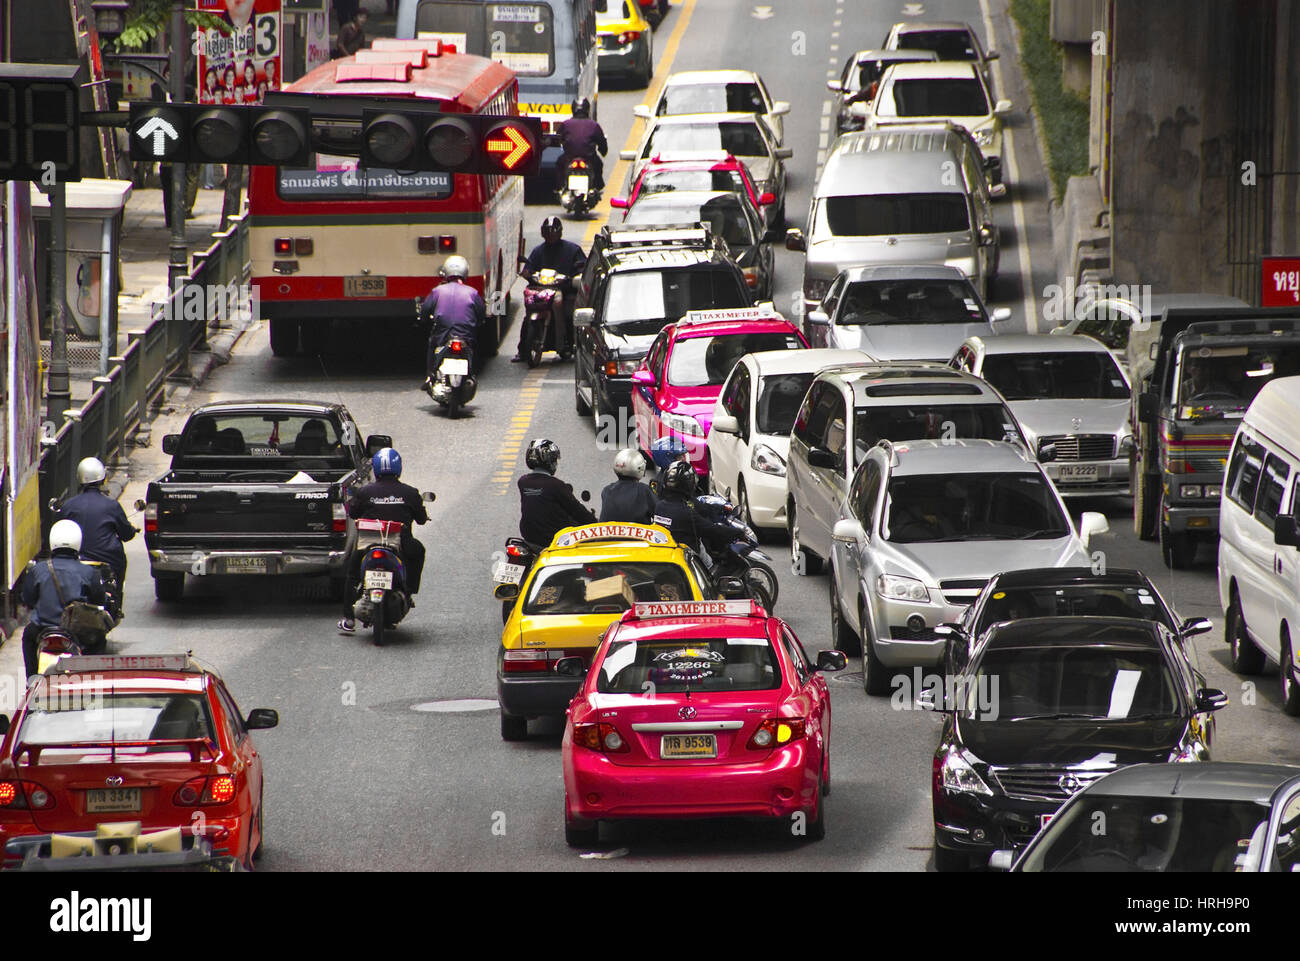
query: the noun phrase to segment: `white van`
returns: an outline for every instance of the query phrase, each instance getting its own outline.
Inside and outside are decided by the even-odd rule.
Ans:
[[[1296,641],[1300,636],[1300,530],[1297,522],[1300,494],[1300,375],[1271,380],[1262,388],[1246,412],[1233,443],[1221,498],[1218,568],[1220,601],[1225,611],[1225,638],[1231,646],[1231,666],[1236,672],[1249,675],[1262,672],[1266,659],[1279,663],[1284,708],[1289,715],[1300,716],[1300,669],[1297,665]]]

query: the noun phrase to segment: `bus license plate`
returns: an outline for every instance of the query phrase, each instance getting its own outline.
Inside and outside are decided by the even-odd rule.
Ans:
[[[86,794],[86,813],[117,812],[130,812],[139,811],[141,806],[141,788],[122,789],[96,789],[88,790]]]
[[[390,571],[378,570],[370,570],[365,573],[364,587],[367,589],[391,589],[393,582],[393,573]]]
[[[225,559],[225,573],[230,574],[267,574],[267,562],[265,557],[230,557]]]
[[[690,735],[663,735],[661,739],[661,758],[716,758],[716,737],[712,734],[692,734]]]
[[[469,361],[463,358],[447,358],[442,361],[441,369],[441,373],[447,376],[464,376],[469,374]]]
[[[571,175],[568,179],[568,188],[571,192],[578,193],[587,193],[589,185],[589,177],[586,175]]]
[[[387,296],[386,283],[388,279],[384,276],[354,275],[344,277],[344,297],[383,297]]]
[[[1064,481],[1078,481],[1096,482],[1099,477],[1099,468],[1095,465],[1062,465],[1060,469],[1059,478]]]

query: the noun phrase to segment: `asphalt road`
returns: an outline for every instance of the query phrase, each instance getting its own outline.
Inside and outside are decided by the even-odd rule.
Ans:
[[[594,493],[612,478],[613,444],[599,445],[590,421],[573,413],[572,367],[552,360],[532,373],[503,356],[487,365],[476,401],[461,419],[449,422],[419,390],[423,351],[360,332],[339,332],[322,358],[273,359],[264,323],[244,335],[231,360],[154,425],[153,446],[134,457],[124,503],[143,495],[144,483],[166,470],[160,435],[178,428],[191,407],[215,398],[296,397],[343,399],[364,431],[391,433],[405,460],[405,480],[439,495],[420,534],[430,554],[418,605],[383,649],[336,633],[337,606],[327,601],[323,581],[191,578],[183,603],[155,604],[141,539],[128,545],[127,618],[113,637],[122,653],[189,649],[221,670],[242,708],[275,707],[282,725],[256,735],[266,768],[266,870],[773,870],[924,870],[930,868],[930,761],[940,724],[936,715],[891,709],[890,700],[866,698],[857,661],[833,680],[833,796],[827,802],[828,838],[809,845],[734,821],[621,826],[605,833],[602,859],[583,858],[563,842],[559,724],[534,723],[527,743],[502,743],[494,707],[494,658],[500,631],[499,607],[490,596],[493,555],[517,526],[518,494],[502,478],[522,472],[522,444],[507,431],[516,412],[532,411],[525,438],[548,435],[561,445],[561,477]],[[656,85],[672,70],[736,65],[760,69],[774,95],[795,105],[787,120],[790,225],[801,225],[831,122],[826,85],[852,50],[878,45],[904,8],[897,0],[870,6],[823,0],[759,8],[733,0],[689,0],[675,6],[656,34]],[[1210,616],[1217,631],[1194,640],[1211,685],[1225,689],[1233,703],[1220,714],[1217,758],[1300,762],[1296,722],[1280,712],[1275,670],[1250,691],[1227,668],[1212,557],[1188,572],[1166,572],[1155,545],[1135,540],[1127,500],[1070,505],[1106,512],[1113,531],[1094,542],[1110,566],[1146,569],[1183,616]],[[1016,105],[1009,161],[1010,196],[997,204],[1003,239],[1003,278],[995,303],[1014,308],[1013,330],[1033,329],[1032,302],[1051,281],[1045,182],[1026,109],[1028,102],[1002,0],[990,0],[993,32],[978,0],[924,3],[926,18],[968,20],[1003,54],[994,82]],[[795,577],[783,563],[779,609],[811,651],[830,646],[826,577]],[[650,98],[645,92],[604,89],[599,110],[614,158],[640,136],[630,108]],[[800,287],[802,255],[776,250],[778,307],[785,307]],[[585,243],[601,221],[568,223],[565,235]],[[540,219],[557,208],[529,207],[527,232],[535,238]],[[609,163],[607,181],[622,186],[627,166]]]

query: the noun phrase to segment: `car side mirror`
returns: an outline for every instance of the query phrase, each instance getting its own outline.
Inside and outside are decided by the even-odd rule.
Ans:
[[[1008,99],[1001,99],[996,102],[994,109],[994,114],[999,115],[1004,115],[1010,113],[1013,108],[1013,102]]]
[[[1300,533],[1297,529],[1297,523],[1295,517],[1290,515],[1278,515],[1274,522],[1274,545],[1300,548]]]
[[[847,656],[839,650],[820,650],[817,656],[817,662],[815,670],[819,672],[836,672],[844,670],[847,666]]]
[[[809,325],[816,326],[830,326],[831,322],[830,318],[822,309],[811,309],[807,316],[807,321]]]
[[[827,80],[826,85],[828,90],[834,93],[844,93],[841,81],[837,80]]]
[[[1202,617],[1200,618],[1190,618],[1184,621],[1179,630],[1179,635],[1185,638],[1199,635],[1211,632],[1213,628],[1212,622],[1207,618]]]
[[[626,161],[635,161],[637,158],[635,150],[621,150],[619,154],[620,159]]]
[[[724,576],[717,579],[717,590],[724,599],[740,599],[748,597],[748,589],[745,584],[740,578],[732,576]]]
[[[585,307],[583,308],[576,308],[573,312],[573,323],[575,327],[589,327],[595,325],[595,308]]]
[[[758,197],[758,206],[767,206],[775,203],[775,194],[771,192],[764,192]]]
[[[849,544],[855,544],[860,540],[866,539],[860,522],[851,518],[846,518],[837,521],[832,530],[832,540]]]
[[[1081,516],[1080,527],[1080,538],[1085,548],[1089,546],[1091,539],[1095,536],[1109,531],[1108,521],[1105,515],[1098,512],[1085,511]]]
[[[944,622],[934,626],[933,631],[936,635],[944,637],[952,637],[959,636],[963,633],[960,625],[950,622]]]
[[[994,244],[998,238],[997,228],[992,224],[985,224],[980,227],[979,234],[979,242],[981,246],[990,246]]]
[[[1143,393],[1138,396],[1138,420],[1143,423],[1152,423],[1156,420],[1157,408],[1156,396],[1152,393]]]
[[[775,116],[780,116],[789,114],[791,110],[791,106],[790,102],[784,101],[775,101],[770,112]]]
[[[496,584],[493,590],[493,595],[495,599],[503,601],[513,600],[518,597],[520,589],[518,584],[508,583]]]
[[[990,50],[985,53],[985,60],[988,61],[996,60],[1000,58],[1000,53],[995,50]]]
[[[627,198],[619,197],[612,197],[609,202],[612,208],[622,209],[626,209],[630,206]]]
[[[1196,706],[1198,711],[1214,712],[1228,706],[1229,700],[1227,696],[1223,691],[1216,689],[1203,688],[1196,691]]]
[[[560,659],[556,662],[555,669],[556,673],[567,677],[582,678],[589,672],[581,656],[569,656]]]
[[[712,421],[711,430],[734,435],[740,435],[740,425],[738,419],[733,415],[724,413],[716,415]]]
[[[175,455],[179,450],[179,445],[180,435],[174,434],[169,434],[162,437],[162,450],[164,454]]]
[[[142,511],[146,510],[148,506],[146,501],[142,499],[137,499],[134,503],[134,509],[137,511]]]
[[[245,721],[245,727],[250,730],[261,729],[269,729],[277,727],[279,723],[278,711],[272,709],[258,708],[252,710]]]
[[[1014,864],[1015,854],[1014,850],[1000,849],[992,852],[989,857],[988,866],[990,871],[1009,872]]]
[[[429,491],[421,492],[421,497],[423,501],[431,503],[435,501],[437,496],[435,492]]]
[[[366,439],[366,452],[367,456],[373,457],[380,449],[392,447],[392,437],[389,435],[376,435],[369,435]]]
[[[641,104],[633,107],[633,113],[635,117],[645,120],[651,119],[652,114],[649,106],[645,104]]]
[[[840,463],[833,454],[824,448],[812,447],[808,453],[808,459],[809,465],[816,468],[831,469],[838,469]]]
[[[774,155],[776,159],[783,160],[791,159],[793,155],[793,148],[781,147],[774,150]]]
[[[806,252],[806,240],[802,230],[795,228],[790,228],[786,230],[785,241],[785,248],[792,251],[802,252]]]
[[[656,385],[657,381],[653,373],[647,368],[642,367],[634,371],[631,378],[634,383],[652,387]]]
[[[1011,309],[1007,307],[1000,307],[994,309],[991,315],[991,323],[1001,323],[1011,319],[1012,315]]]

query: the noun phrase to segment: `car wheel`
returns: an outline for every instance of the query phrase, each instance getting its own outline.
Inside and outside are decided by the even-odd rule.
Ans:
[[[1284,627],[1281,639],[1279,669],[1283,707],[1284,711],[1290,716],[1300,716],[1300,684],[1296,680],[1296,665],[1289,634]]]
[[[844,618],[839,593],[838,579],[832,565],[829,581],[830,589],[831,636],[833,647],[851,656],[861,655],[861,645],[860,636],[849,627]]]
[[[791,569],[797,576],[815,575],[821,572],[823,562],[821,558],[800,544],[796,519],[796,506],[792,499],[787,507],[787,522],[791,548]]]
[[[580,821],[572,819],[568,813],[567,798],[566,800],[565,823],[565,841],[569,847],[589,849],[597,845],[599,836],[599,821]]]
[[[180,600],[183,595],[185,574],[181,573],[158,573],[154,575],[155,596],[157,600],[168,602]]]
[[[264,853],[264,790],[259,793],[259,802],[257,820],[258,843],[252,854],[252,859],[255,861],[261,860]]]
[[[824,840],[826,833],[825,792],[819,778],[818,788],[816,795],[816,817],[808,816],[804,838],[808,842]]]
[[[1230,648],[1230,667],[1234,672],[1244,675],[1257,675],[1263,670],[1266,660],[1264,654],[1249,638],[1241,611],[1239,599],[1234,590],[1230,604],[1225,616],[1225,638]]]
[[[960,852],[949,851],[935,843],[933,847],[933,855],[934,865],[937,872],[968,872],[971,867],[971,860],[969,856]]]
[[[1156,524],[1158,519],[1154,507],[1158,492],[1159,476],[1153,477],[1139,472],[1136,457],[1130,457],[1130,489],[1133,493],[1134,503],[1134,530],[1141,540],[1152,541],[1156,539]]]
[[[507,715],[503,710],[500,714],[500,730],[501,738],[506,741],[521,741],[527,739],[527,718],[522,716]]]
[[[890,683],[893,674],[879,659],[876,653],[870,618],[863,604],[859,601],[860,644],[862,652],[863,674],[863,685],[865,693],[874,697],[887,695],[890,691]]]

